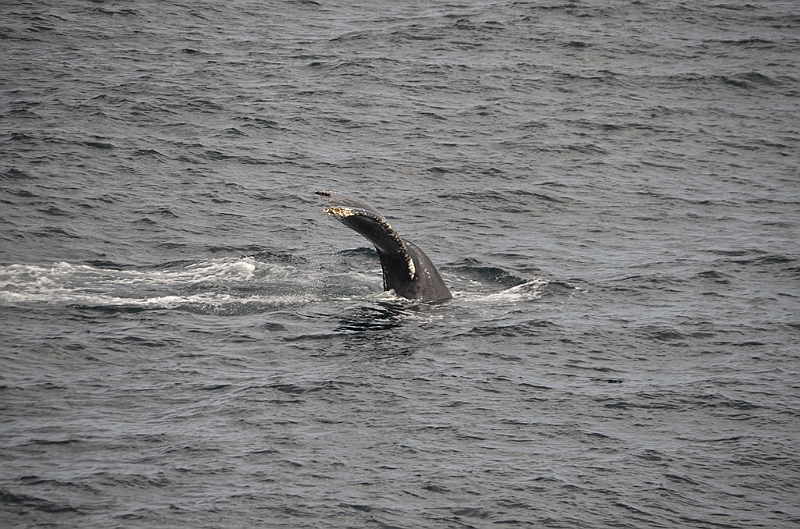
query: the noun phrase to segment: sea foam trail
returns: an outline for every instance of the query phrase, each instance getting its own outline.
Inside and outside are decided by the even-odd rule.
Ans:
[[[121,269],[63,262],[55,263],[49,266],[16,264],[0,267],[0,302],[9,304],[42,303],[104,307],[137,307],[145,309],[189,307],[223,307],[235,305],[261,305],[269,307],[312,301],[315,296],[300,285],[294,267],[282,264],[262,263],[250,257],[235,259],[217,259],[173,266],[167,269]]]

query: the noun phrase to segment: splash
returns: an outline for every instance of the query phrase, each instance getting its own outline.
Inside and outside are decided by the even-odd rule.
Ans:
[[[456,292],[454,297],[473,303],[502,304],[510,304],[529,301],[533,301],[540,298],[542,294],[542,289],[548,285],[549,281],[543,278],[533,278],[500,291],[490,293],[476,292]]]

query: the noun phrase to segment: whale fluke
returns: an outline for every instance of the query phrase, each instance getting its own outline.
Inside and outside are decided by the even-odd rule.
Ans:
[[[324,208],[324,212],[332,215],[348,227],[356,231],[372,242],[378,252],[383,272],[384,290],[393,290],[397,295],[410,299],[425,301],[439,301],[452,298],[451,293],[433,264],[424,252],[415,245],[401,238],[386,220],[375,208],[360,200],[333,192],[321,190],[317,194],[328,198],[328,206]]]

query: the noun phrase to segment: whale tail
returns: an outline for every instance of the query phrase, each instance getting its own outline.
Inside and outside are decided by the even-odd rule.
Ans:
[[[451,294],[436,268],[424,252],[411,242],[402,239],[399,235],[376,209],[363,201],[334,192],[321,190],[317,194],[328,198],[328,205],[323,210],[372,242],[378,252],[383,272],[384,290],[393,290],[397,295],[410,299],[426,301],[438,301],[452,298]]]

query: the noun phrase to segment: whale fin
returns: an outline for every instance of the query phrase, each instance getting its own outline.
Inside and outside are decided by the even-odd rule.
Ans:
[[[378,253],[382,267],[385,290],[394,290],[396,294],[407,298],[428,301],[450,299],[452,296],[432,262],[423,251],[411,243],[402,239],[386,220],[375,208],[360,200],[330,191],[317,191],[316,194],[329,198],[328,206],[324,208],[324,212],[332,215],[348,227],[359,233],[373,243]]]

